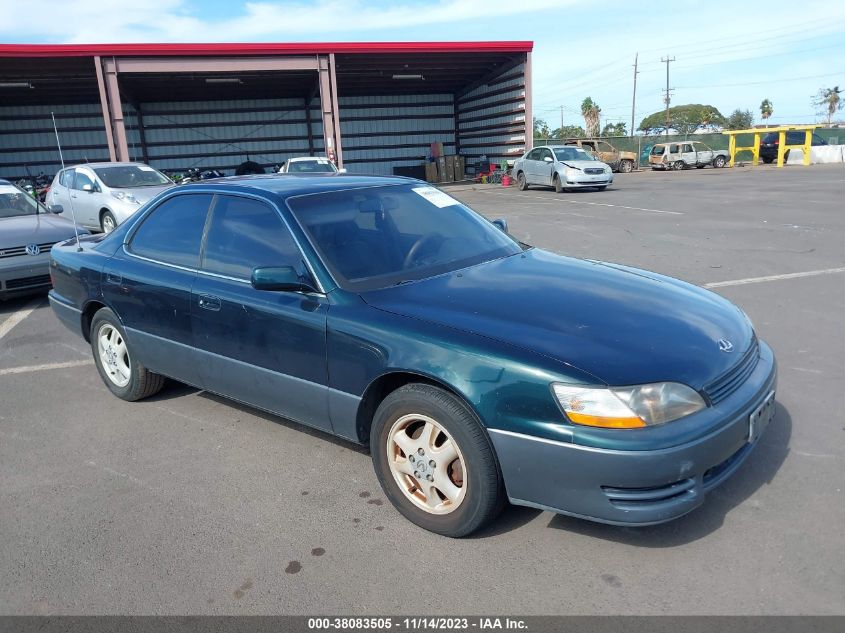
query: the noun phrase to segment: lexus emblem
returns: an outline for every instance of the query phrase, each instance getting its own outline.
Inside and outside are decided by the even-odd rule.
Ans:
[[[729,353],[733,351],[733,344],[728,340],[723,338],[718,340],[718,344],[720,351],[724,352]]]
[[[41,253],[40,248],[36,243],[31,243],[26,246],[26,253],[31,256],[35,256]]]

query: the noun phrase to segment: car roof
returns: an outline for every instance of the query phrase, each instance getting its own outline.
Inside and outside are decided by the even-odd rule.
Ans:
[[[300,156],[298,157],[292,157],[288,159],[289,162],[300,161],[328,161],[329,159],[325,157],[311,156]]]
[[[66,168],[87,167],[92,168],[107,167],[124,166],[137,165],[141,165],[148,166],[144,163],[135,161],[126,161],[124,162],[98,162],[82,163],[74,165],[70,165]]]
[[[258,190],[278,195],[283,198],[319,193],[384,186],[395,186],[405,184],[416,184],[429,187],[432,185],[416,179],[396,176],[380,176],[352,175],[326,172],[318,174],[270,174],[235,176],[195,182],[181,185],[176,188],[185,190],[198,187],[211,187],[225,191]]]
[[[0,179],[0,184],[5,185],[9,185],[13,184],[11,182],[4,179]]]

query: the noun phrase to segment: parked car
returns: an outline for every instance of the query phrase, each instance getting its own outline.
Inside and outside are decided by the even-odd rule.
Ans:
[[[779,133],[771,132],[761,137],[759,150],[760,158],[763,162],[768,164],[774,162],[777,158],[779,143]],[[805,131],[786,131],[786,145],[803,145],[805,141]],[[817,134],[813,133],[811,139],[811,146],[823,146],[829,144]],[[785,159],[788,158],[790,150],[787,149],[785,153]]]
[[[614,172],[630,173],[637,164],[637,157],[635,152],[623,151],[618,149],[609,142],[602,139],[592,139],[572,138],[564,141],[564,144],[580,147],[590,152],[599,160],[609,165]]]
[[[327,158],[308,156],[306,157],[296,157],[290,158],[281,165],[278,173],[346,173],[345,169],[339,170],[334,163]]]
[[[16,296],[43,291],[50,287],[49,262],[49,253],[55,243],[74,237],[73,223],[48,211],[46,207],[25,191],[5,180],[0,180],[0,301]],[[83,228],[80,233],[89,234]]]
[[[750,454],[773,414],[776,373],[775,357],[740,309],[712,292],[661,275],[617,265],[560,256],[519,243],[507,234],[504,221],[490,222],[445,193],[423,182],[396,177],[278,176],[180,186],[161,195],[103,239],[53,247],[51,305],[61,321],[90,342],[96,367],[108,390],[128,402],[154,395],[169,377],[370,447],[375,472],[387,498],[406,518],[431,531],[454,537],[467,535],[493,519],[506,501],[614,524],[643,525],[671,520],[701,505],[707,492],[732,475]],[[346,475],[326,460],[318,476],[341,479]]]
[[[710,165],[716,168],[722,168],[729,162],[730,158],[729,152],[725,150],[714,150],[703,142],[697,141],[686,141],[674,143],[659,143],[654,145],[651,150],[648,161],[653,169],[668,169],[681,170],[692,167],[703,168]]]
[[[48,206],[59,206],[75,215],[76,221],[87,228],[108,233],[134,213],[143,204],[159,193],[175,185],[168,177],[148,165],[131,162],[91,163],[63,169],[56,174],[46,198]]]
[[[580,148],[569,146],[540,146],[531,150],[515,161],[512,172],[515,176],[520,190],[525,190],[532,185],[553,186],[558,193],[575,188],[594,188],[602,191],[614,181],[610,166],[598,160],[590,153]]]

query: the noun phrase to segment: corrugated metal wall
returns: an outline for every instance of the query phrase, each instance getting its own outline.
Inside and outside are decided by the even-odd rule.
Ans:
[[[368,174],[392,174],[394,167],[421,165],[427,158],[432,142],[443,141],[445,154],[455,154],[454,97],[450,94],[428,94],[424,95],[408,95],[339,97],[339,109],[344,165],[350,172]]]
[[[100,104],[82,104],[77,105],[31,106],[0,106],[0,178],[17,179],[25,176],[27,164],[33,176],[42,173],[53,176],[61,167],[51,116],[51,111],[55,116],[65,164],[74,164],[89,161],[110,160],[105,129]]]
[[[501,73],[497,78],[484,85],[478,87],[459,98],[457,104],[460,154],[467,156],[467,163],[476,162],[481,156],[485,156],[493,162],[499,163],[503,160],[513,160],[524,153],[526,141],[525,130],[525,68],[523,64]]]
[[[219,169],[231,174],[239,164],[249,159],[269,169],[280,164],[289,157],[310,154],[305,99],[263,99],[255,100],[145,103],[139,107],[143,125],[143,143],[138,126],[138,114],[132,106],[124,104],[130,158],[144,161],[144,148],[150,165],[159,169],[182,170],[190,167]],[[323,154],[323,135],[318,98],[311,102],[311,142],[316,154]]]

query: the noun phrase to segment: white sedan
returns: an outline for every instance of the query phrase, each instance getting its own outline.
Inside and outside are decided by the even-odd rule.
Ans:
[[[280,168],[278,173],[345,173],[346,169],[338,169],[334,163],[327,158],[308,156],[306,157],[297,157],[291,158],[284,162]]]
[[[613,174],[610,166],[598,160],[591,154],[578,147],[566,146],[540,146],[529,151],[515,162],[512,172],[515,176],[520,190],[525,190],[531,185],[553,186],[558,193],[574,188],[592,188],[603,190],[613,183]]]

